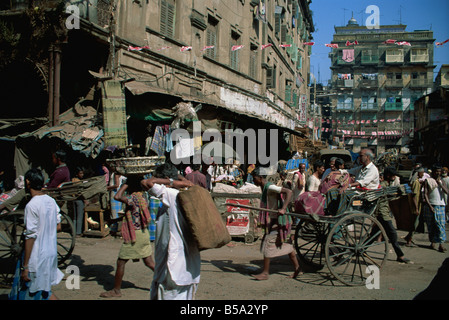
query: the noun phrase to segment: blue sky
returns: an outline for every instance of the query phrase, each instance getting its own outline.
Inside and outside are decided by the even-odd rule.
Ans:
[[[360,25],[365,25],[366,20],[370,14],[365,14],[366,8],[370,5],[375,5],[379,7],[380,13],[380,24],[384,25],[399,24],[400,21],[407,26],[406,31],[421,30],[432,30],[434,33],[434,38],[436,42],[442,42],[449,39],[449,0],[386,0],[380,1],[368,0],[312,0],[310,8],[313,12],[314,25],[316,30],[313,34],[315,45],[313,46],[311,60],[311,73],[325,85],[331,76],[330,65],[330,60],[327,54],[332,50],[324,46],[325,43],[331,43],[334,32],[334,26],[339,26],[346,25],[353,12],[356,19]],[[434,54],[434,60],[436,67],[434,70],[434,77],[442,64],[449,64],[449,42],[440,47],[435,47]]]

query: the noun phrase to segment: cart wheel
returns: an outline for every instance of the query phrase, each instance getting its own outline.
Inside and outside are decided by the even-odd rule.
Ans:
[[[328,233],[330,228],[328,224],[318,222],[304,221],[300,221],[296,227],[294,243],[296,251],[301,261],[310,266],[318,270],[323,269],[325,261],[324,247]]]
[[[245,233],[244,240],[246,244],[251,244],[253,243],[255,239],[254,234],[250,233],[247,233],[246,235]]]
[[[325,247],[326,263],[332,275],[344,284],[352,286],[365,285],[367,277],[371,274],[367,270],[367,266],[375,266],[380,269],[386,261],[388,250],[387,236],[380,222],[370,215],[357,211],[352,211],[342,214],[345,216],[335,224],[330,231],[326,241]],[[377,242],[379,235],[383,236],[382,241]]]
[[[22,213],[11,212],[0,217],[0,283],[4,285],[11,285],[15,271],[16,263],[22,252],[23,244],[23,239],[22,234],[25,229],[24,222],[24,217]]]
[[[57,241],[58,261],[60,265],[67,260],[71,255],[74,249],[76,238],[76,233],[73,221],[66,213],[61,211],[61,228],[62,230],[57,233]]]

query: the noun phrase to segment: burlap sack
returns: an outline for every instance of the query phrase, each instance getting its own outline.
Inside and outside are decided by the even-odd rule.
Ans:
[[[178,202],[183,213],[190,227],[192,233],[198,244],[200,250],[219,248],[231,241],[231,237],[221,216],[209,192],[205,189],[199,186],[193,186],[187,190],[179,192],[178,197]]]

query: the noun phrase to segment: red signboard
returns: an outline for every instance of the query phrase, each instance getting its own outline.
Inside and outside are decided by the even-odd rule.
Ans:
[[[243,205],[250,206],[250,199],[226,199],[226,203],[238,204]],[[227,212],[239,212],[239,213],[244,212],[248,212],[251,210],[247,208],[242,208],[235,206],[227,206]]]

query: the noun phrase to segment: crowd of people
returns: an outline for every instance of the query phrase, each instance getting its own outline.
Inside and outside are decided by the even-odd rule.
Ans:
[[[158,167],[150,177],[134,176],[125,177],[105,166],[103,171],[110,195],[111,235],[121,235],[123,242],[117,258],[114,288],[99,295],[104,298],[121,296],[121,285],[128,260],[142,260],[146,266],[154,272],[150,293],[151,299],[169,300],[174,299],[193,299],[200,280],[201,261],[198,246],[193,238],[187,222],[176,199],[180,189],[187,188],[197,185],[211,191],[218,167],[193,165],[181,171],[169,161]],[[255,280],[269,280],[271,258],[287,255],[292,262],[293,272],[290,277],[295,278],[303,273],[292,242],[292,228],[294,222],[288,211],[298,209],[298,203],[311,197],[322,197],[333,190],[341,193],[350,188],[361,190],[373,190],[399,184],[399,175],[393,167],[387,167],[380,173],[374,162],[374,153],[369,149],[362,149],[355,164],[345,162],[339,158],[331,158],[328,165],[317,159],[313,164],[313,169],[309,171],[305,163],[301,163],[292,176],[283,168],[279,168],[279,184],[269,182],[261,167],[249,164],[245,173],[239,168],[229,168],[249,182],[261,188],[261,209],[258,218],[259,225],[264,231],[261,248],[264,260],[262,271],[253,275]],[[50,288],[63,278],[58,268],[56,245],[56,231],[60,222],[59,207],[53,199],[45,194],[45,188],[56,187],[68,181],[75,182],[84,179],[84,168],[77,168],[72,181],[66,164],[65,153],[60,151],[53,153],[55,170],[46,184],[41,170],[33,169],[25,174],[23,192],[32,195],[25,207],[25,250],[18,263],[10,298],[37,299],[56,299]],[[422,217],[427,227],[431,249],[446,252],[444,245],[446,238],[445,227],[448,217],[448,204],[449,184],[448,169],[436,164],[428,172],[418,163],[410,177],[410,185],[413,191],[415,228],[406,236],[406,246],[414,246],[413,238]],[[410,263],[401,250],[388,201],[379,204],[374,214],[384,228],[397,256],[397,262]],[[80,198],[75,200],[74,211],[74,222],[77,236],[82,236],[84,208],[88,201]],[[11,208],[19,202],[15,200],[0,204],[2,208]]]

